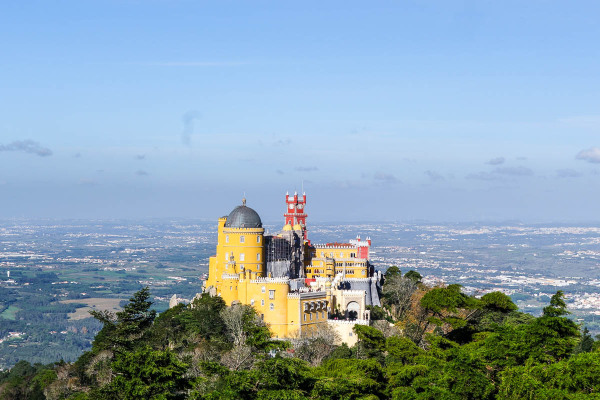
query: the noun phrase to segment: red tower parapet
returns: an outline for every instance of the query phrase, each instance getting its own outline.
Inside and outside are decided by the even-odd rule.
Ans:
[[[360,258],[369,259],[369,251],[371,244],[371,238],[367,236],[366,240],[361,240],[360,236],[357,236],[357,238],[353,240],[350,240],[350,244],[357,247],[358,253],[357,255],[359,259]]]
[[[292,225],[300,224],[306,230],[306,221],[307,215],[305,212],[306,200],[306,196],[305,192],[300,199],[297,192],[292,196],[286,193],[286,199],[287,211],[284,215],[286,223]]]

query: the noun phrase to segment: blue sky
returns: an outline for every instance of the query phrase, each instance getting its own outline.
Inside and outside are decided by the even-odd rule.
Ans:
[[[220,1],[59,1],[3,2],[0,12],[0,217],[101,218],[185,217],[215,219],[238,204],[243,194],[265,220],[280,220],[285,190],[307,190],[309,218],[315,221],[426,220],[436,221],[519,220],[530,222],[584,222],[600,220],[600,45],[600,6],[597,2],[513,1],[332,1],[328,2]]]

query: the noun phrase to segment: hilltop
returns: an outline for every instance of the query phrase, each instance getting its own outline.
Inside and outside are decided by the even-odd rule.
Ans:
[[[222,299],[204,294],[189,305],[181,304],[158,315],[152,310],[148,288],[138,291],[121,312],[100,311],[92,313],[104,326],[95,338],[91,349],[73,363],[58,362],[47,366],[20,363],[1,376],[0,395],[3,399],[303,399],[449,399],[592,398],[600,389],[600,354],[593,339],[569,318],[562,291],[557,292],[538,318],[519,311],[509,297],[499,292],[488,293],[479,299],[462,293],[460,285],[427,287],[413,270],[403,275],[394,266],[387,271],[382,291],[383,307],[372,307],[372,326],[355,325],[354,332],[359,338],[356,346],[333,345],[335,333],[325,328],[288,340],[274,340],[268,328],[248,305],[226,306]]]

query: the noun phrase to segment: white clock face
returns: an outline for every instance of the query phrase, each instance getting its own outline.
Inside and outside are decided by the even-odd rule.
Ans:
[[[303,204],[299,204],[298,207],[299,209],[303,209],[304,207],[304,205]]]
[[[289,204],[289,208],[291,211],[294,207],[294,205],[293,204]]]

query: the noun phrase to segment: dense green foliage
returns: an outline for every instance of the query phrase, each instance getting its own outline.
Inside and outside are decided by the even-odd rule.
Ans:
[[[354,346],[336,345],[336,334],[327,328],[287,341],[272,340],[268,329],[250,306],[238,305],[227,307],[221,298],[202,295],[190,305],[179,305],[158,315],[152,311],[147,288],[137,292],[119,313],[93,313],[103,326],[93,342],[92,349],[72,364],[62,362],[46,366],[19,362],[9,371],[0,374],[0,399],[94,400],[105,399],[187,399],[200,400],[229,399],[233,400],[302,399],[395,399],[569,399],[600,398],[600,352],[591,336],[569,319],[562,292],[556,292],[539,318],[519,312],[509,297],[501,293],[488,293],[479,299],[463,294],[459,285],[430,288],[423,285],[419,275],[391,270],[382,288],[383,307],[371,307],[373,326],[355,325],[354,333],[358,341]]]

